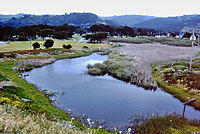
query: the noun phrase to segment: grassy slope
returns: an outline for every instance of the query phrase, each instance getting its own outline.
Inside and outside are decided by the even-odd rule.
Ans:
[[[15,62],[13,60],[9,60],[11,61],[0,62],[0,67],[1,65],[0,72],[2,73],[7,77],[13,81],[19,87],[23,89],[24,89],[23,92],[24,96],[20,96],[27,99],[33,100],[30,106],[32,110],[41,113],[45,113],[50,116],[53,117],[57,117],[61,119],[71,120],[68,118],[67,114],[62,111],[63,110],[58,109],[52,105],[51,104],[49,99],[45,97],[45,95],[41,92],[36,89],[32,84],[26,82],[26,81],[19,77],[19,74],[13,70],[12,69],[13,66]]]
[[[61,120],[49,120],[43,113],[42,115],[37,113],[35,114],[26,113],[19,109],[10,105],[2,105],[0,108],[0,133],[19,133],[28,134],[26,133],[35,134],[43,133],[60,134],[87,134],[102,133],[106,134],[110,133],[101,129],[92,129],[88,128],[82,131],[76,128],[75,129],[71,123],[72,122],[68,122]]]

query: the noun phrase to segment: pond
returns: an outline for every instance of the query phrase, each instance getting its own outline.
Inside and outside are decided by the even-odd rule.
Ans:
[[[0,46],[5,46],[9,45],[9,42],[0,41]]]
[[[34,69],[28,72],[29,76],[25,78],[25,80],[37,86],[39,90],[47,89],[48,92],[57,92],[55,99],[54,105],[66,111],[70,108],[74,116],[75,115],[84,114],[91,118],[95,120],[105,121],[107,125],[113,126],[121,124],[126,124],[131,117],[136,114],[150,114],[157,113],[162,114],[175,112],[181,114],[182,114],[184,105],[179,100],[175,98],[171,95],[158,88],[157,90],[146,90],[143,88],[128,84],[112,77],[107,75],[103,76],[94,76],[88,75],[84,73],[87,69],[87,64],[101,63],[107,59],[107,56],[101,56],[96,54],[92,54],[92,55],[84,57],[79,58],[59,60],[52,64],[39,68]],[[200,111],[195,110],[191,107],[187,106],[186,111],[186,116],[189,118],[200,118]]]

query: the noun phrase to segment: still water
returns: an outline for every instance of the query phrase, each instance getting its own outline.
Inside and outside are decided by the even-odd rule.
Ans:
[[[181,114],[183,110],[183,104],[179,100],[175,98],[171,95],[165,92],[158,88],[156,91],[146,90],[143,88],[128,84],[119,80],[114,79],[110,76],[94,76],[88,75],[84,73],[87,69],[87,65],[90,64],[101,63],[107,59],[107,56],[101,56],[96,54],[92,54],[92,55],[85,57],[70,59],[59,60],[54,63],[40,68],[34,69],[28,72],[29,76],[25,78],[28,82],[33,84],[37,86],[39,90],[47,89],[48,92],[55,92],[57,93],[54,104],[58,107],[66,111],[71,108],[73,115],[84,114],[95,120],[104,120],[107,124],[114,125],[125,123],[135,114],[147,114],[160,113],[162,114],[175,112]],[[186,111],[186,116],[190,118],[196,118],[200,119],[200,111],[195,110],[191,107],[187,106]]]

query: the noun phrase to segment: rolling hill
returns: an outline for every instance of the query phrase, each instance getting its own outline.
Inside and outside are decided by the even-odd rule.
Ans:
[[[109,21],[102,21],[96,14],[90,13],[69,13],[71,14],[57,15],[35,15],[23,14],[22,16],[16,15],[11,16],[7,15],[1,15],[0,18],[0,25],[4,26],[8,26],[19,27],[27,25],[48,24],[46,25],[59,25],[66,24],[66,23],[70,25],[85,27],[90,26],[94,24],[103,24],[101,23],[110,24],[112,25],[116,23]]]
[[[200,15],[185,15],[183,16],[173,17],[161,18],[157,18],[145,21],[145,22],[138,23],[132,26],[142,28],[152,28],[158,30],[163,30],[169,32],[185,32],[192,28],[200,28]]]
[[[106,20],[111,20],[111,21],[116,23],[122,26],[132,26],[138,23],[144,22],[148,20],[150,20],[156,18],[155,16],[151,16],[135,15],[123,15],[121,16],[116,16],[104,17],[100,17],[101,19]]]
[[[1,15],[0,13],[0,25],[5,26],[22,27],[20,26],[31,25],[41,24],[54,25],[58,25],[67,24],[76,26],[87,27],[87,28],[94,24],[103,24],[115,26],[127,26],[139,28],[147,28],[169,32],[185,32],[192,28],[200,28],[200,15],[187,15],[175,17],[171,17],[161,18],[153,16],[133,15],[112,16],[108,17],[100,17],[95,14],[91,13],[74,13],[59,15],[36,15],[24,14],[20,13],[22,14],[12,15]]]

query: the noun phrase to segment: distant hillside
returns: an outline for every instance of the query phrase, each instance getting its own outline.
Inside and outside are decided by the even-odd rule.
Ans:
[[[146,28],[150,28],[163,30],[169,32],[184,32],[194,27],[196,28],[200,28],[200,15],[183,15],[185,16],[173,17],[161,18],[157,18],[145,21],[134,25],[134,27]]]
[[[7,16],[7,19],[2,19],[2,21],[0,21],[0,25],[6,26],[10,25],[8,26],[18,27],[28,25],[44,24],[51,25],[61,25],[66,23],[70,25],[81,26],[85,27],[87,26],[91,26],[91,25],[100,23],[113,24],[113,22],[109,21],[105,22],[100,19],[99,18],[98,16],[92,13],[69,13],[71,14],[57,15],[22,15],[21,17],[15,16]],[[2,15],[2,18],[5,18],[5,15]],[[1,19],[1,15],[0,17]]]
[[[26,14],[19,13],[21,14],[11,15],[6,15],[0,14],[0,22],[2,22],[10,19],[14,17],[17,18],[21,17]]]
[[[122,26],[132,26],[138,23],[139,23],[152,19],[157,18],[153,16],[134,15],[123,15],[121,16],[117,16],[105,17],[101,17],[101,19],[106,20],[110,20]]]

